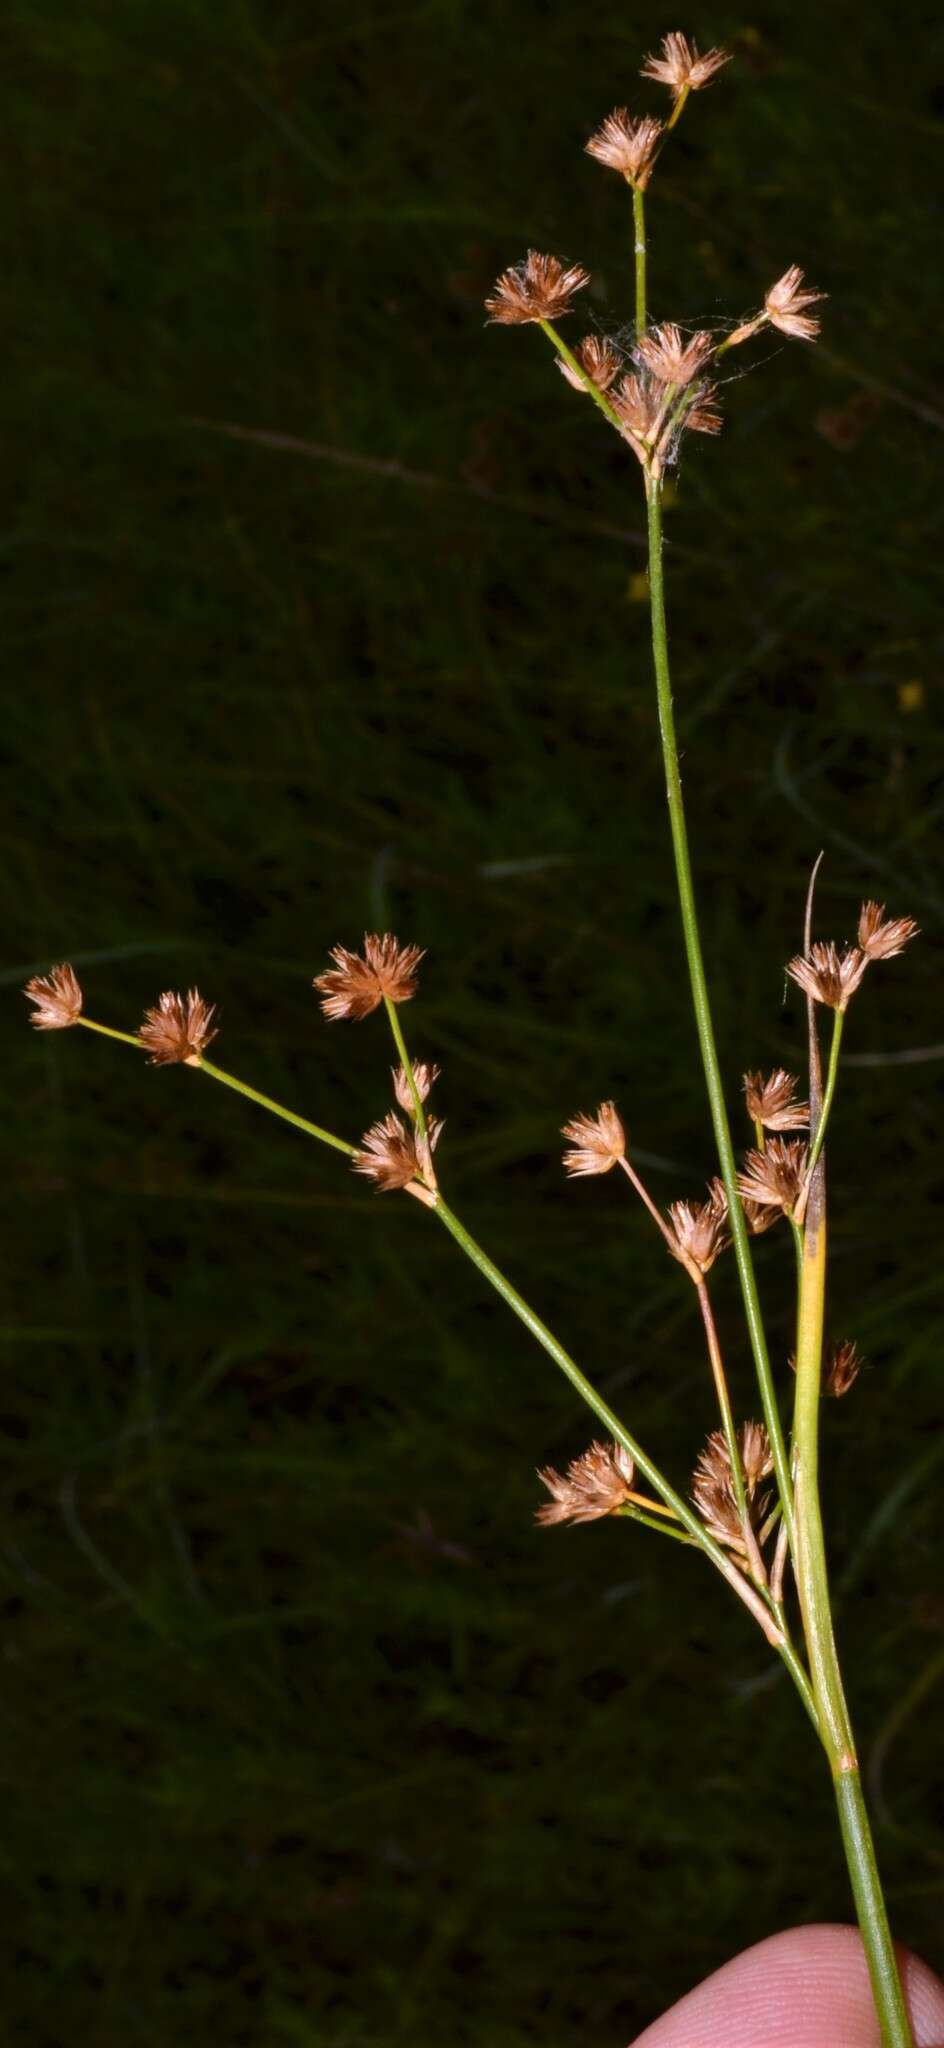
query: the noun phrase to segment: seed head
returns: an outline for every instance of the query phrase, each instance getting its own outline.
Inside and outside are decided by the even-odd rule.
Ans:
[[[572,310],[571,301],[574,294],[589,283],[589,273],[579,265],[565,268],[556,257],[531,250],[522,262],[504,272],[495,283],[494,295],[485,302],[492,323],[517,324],[558,319]]]
[[[607,391],[620,374],[623,366],[623,358],[609,341],[590,335],[577,345],[574,353],[592,383],[601,391]],[[578,391],[586,393],[586,385],[562,357],[558,357],[558,367],[568,382]]]
[[[536,1520],[544,1526],[563,1522],[584,1523],[616,1512],[630,1496],[634,1475],[634,1462],[623,1446],[613,1442],[605,1444],[594,1442],[588,1450],[570,1464],[567,1475],[563,1476],[552,1467],[539,1469],[538,1476],[552,1496],[551,1501],[536,1510]]]
[[[738,1177],[739,1192],[747,1200],[763,1207],[791,1215],[802,1188],[808,1150],[801,1140],[786,1140],[771,1136],[763,1152],[753,1149],[747,1153],[744,1168]]]
[[[701,56],[694,41],[690,45],[684,35],[673,31],[664,37],[662,43],[662,56],[648,55],[640,75],[667,84],[676,100],[686,91],[702,89],[710,84],[720,68],[730,60],[730,54],[719,48],[714,48]]]
[[[746,1553],[726,1441],[722,1430],[710,1434],[700,1455],[692,1480],[692,1496],[698,1513],[708,1529],[721,1544],[742,1554]],[[739,1451],[752,1524],[763,1520],[768,1504],[768,1496],[758,1494],[759,1482],[773,1470],[769,1443],[763,1425],[747,1421],[738,1432]]]
[[[441,1071],[438,1064],[414,1061],[412,1065],[414,1079],[421,1102],[425,1102]],[[401,1065],[391,1070],[395,1096],[398,1103],[409,1115],[414,1115],[415,1106],[405,1068]]]
[[[717,1178],[710,1183],[708,1200],[700,1203],[674,1202],[668,1207],[675,1243],[667,1241],[670,1253],[686,1266],[694,1265],[703,1276],[708,1272],[719,1254],[730,1242],[727,1226],[728,1210],[723,1184]]]
[[[83,1005],[83,992],[71,964],[64,963],[53,967],[47,976],[33,976],[24,988],[24,995],[35,1006],[29,1021],[37,1028],[45,1030],[68,1028],[79,1021]]]
[[[821,1382],[822,1394],[840,1399],[850,1390],[858,1375],[862,1362],[854,1340],[844,1340],[830,1346],[824,1361]]]
[[[808,315],[805,309],[825,297],[825,292],[803,286],[803,271],[793,264],[765,294],[764,313],[770,323],[787,335],[814,341],[820,332],[819,317]]]
[[[660,122],[647,116],[635,121],[625,107],[616,110],[607,117],[585,146],[587,152],[600,163],[617,171],[640,190],[645,189],[653,168],[656,153],[663,130]]]
[[[778,1069],[765,1078],[760,1073],[748,1073],[742,1078],[748,1114],[752,1121],[771,1131],[795,1130],[809,1125],[809,1105],[795,1100],[798,1083],[786,1070]]]
[[[186,996],[172,992],[163,992],[157,1005],[147,1010],[138,1034],[140,1042],[149,1053],[151,1064],[185,1063],[198,1066],[202,1050],[217,1036],[217,1029],[212,1023],[217,1009],[201,997],[196,989],[191,989]]]
[[[711,334],[703,330],[697,331],[685,342],[678,325],[667,323],[641,336],[637,344],[637,355],[651,372],[662,382],[679,385],[688,383],[701,371],[714,348],[714,341]]]
[[[705,383],[695,395],[693,402],[684,413],[679,423],[680,428],[714,435],[721,432],[723,424],[723,418],[716,406],[717,386],[711,383]]]
[[[378,1007],[385,998],[396,1004],[408,1000],[416,993],[418,964],[424,956],[423,949],[410,945],[402,946],[390,933],[382,935],[365,934],[362,957],[339,945],[330,950],[336,965],[315,978],[312,985],[321,992],[323,1013],[331,1020],[362,1019]]]
[[[664,389],[645,372],[626,375],[611,393],[611,403],[622,423],[623,434],[641,460],[645,461],[649,441],[658,423],[663,404]]]
[[[371,1178],[379,1191],[393,1191],[407,1187],[412,1182],[431,1178],[431,1150],[435,1148],[442,1130],[442,1123],[433,1117],[427,1121],[428,1148],[424,1147],[415,1131],[407,1129],[393,1110],[364,1133],[361,1151],[356,1154],[352,1162],[353,1170]]]
[[[563,1161],[565,1172],[574,1177],[601,1174],[609,1171],[625,1156],[626,1142],[624,1128],[613,1101],[602,1103],[593,1116],[579,1114],[563,1127],[563,1134],[575,1149],[565,1152]]]
[[[809,957],[798,956],[789,963],[786,972],[812,998],[835,1010],[845,1011],[853,995],[859,986],[868,964],[868,954],[850,947],[841,956],[834,942],[813,942]]]
[[[869,901],[862,905],[858,928],[858,945],[870,961],[892,958],[902,952],[905,946],[917,933],[919,928],[910,917],[884,921],[885,906]]]

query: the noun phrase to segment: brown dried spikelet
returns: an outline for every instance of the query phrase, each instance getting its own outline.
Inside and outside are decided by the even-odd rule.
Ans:
[[[678,326],[672,322],[650,330],[639,338],[635,351],[648,370],[662,382],[680,385],[688,384],[703,368],[714,347],[713,336],[705,330],[699,330],[685,340]]]
[[[764,315],[770,323],[788,336],[814,341],[821,330],[818,317],[808,315],[804,309],[826,297],[825,293],[803,285],[803,271],[797,266],[792,264],[765,294]]]
[[[213,1022],[217,1007],[206,1002],[193,987],[186,996],[170,991],[162,993],[157,1004],[146,1011],[138,1033],[139,1041],[148,1052],[152,1064],[184,1063],[199,1066],[201,1052],[218,1034]]]
[[[795,1100],[798,1081],[781,1067],[765,1077],[752,1071],[743,1075],[743,1086],[748,1114],[754,1122],[771,1131],[787,1131],[807,1127],[809,1123],[809,1104]]]
[[[494,288],[494,295],[484,302],[492,323],[517,324],[558,319],[572,310],[571,302],[574,294],[590,283],[589,273],[581,266],[564,267],[557,257],[531,250],[523,261],[501,274]]]
[[[413,1061],[411,1067],[421,1103],[425,1102],[432,1088],[440,1077],[441,1069],[436,1063]],[[391,1069],[395,1097],[401,1108],[411,1115],[415,1114],[415,1106],[406,1071],[402,1064]]]
[[[862,905],[857,934],[859,947],[871,962],[891,958],[901,953],[908,942],[917,935],[919,929],[913,919],[906,917],[885,921],[885,905],[869,901]]]
[[[684,92],[702,89],[710,84],[718,72],[730,59],[731,54],[716,46],[701,56],[693,39],[690,45],[685,36],[677,32],[670,32],[662,40],[662,56],[648,55],[639,75],[668,85],[676,101]]]
[[[646,456],[646,445],[657,424],[662,407],[664,392],[647,374],[631,373],[624,377],[611,393],[611,403],[621,422],[624,436],[643,461]]]
[[[341,945],[332,948],[330,955],[336,965],[314,978],[313,987],[321,992],[322,1010],[331,1021],[347,1019],[361,1020],[387,999],[396,1004],[410,1000],[417,990],[417,967],[424,956],[424,950],[414,945],[402,945],[392,934],[364,934],[363,956],[351,952]]]
[[[68,1028],[78,1023],[83,1007],[83,992],[71,964],[63,963],[52,968],[47,976],[33,976],[22,991],[35,1007],[30,1017],[31,1025],[43,1030]]]
[[[586,1452],[570,1463],[566,1477],[551,1467],[539,1469],[538,1476],[553,1498],[536,1511],[536,1521],[546,1526],[564,1522],[583,1523],[615,1513],[629,1499],[634,1477],[634,1462],[625,1448],[616,1442],[602,1443],[595,1441]]]
[[[680,428],[715,435],[721,432],[723,425],[723,417],[716,405],[717,393],[717,386],[708,382],[696,394],[692,403],[681,417]]]
[[[411,1182],[431,1178],[431,1152],[437,1145],[443,1125],[434,1117],[427,1121],[428,1143],[426,1147],[414,1129],[407,1129],[394,1111],[390,1111],[364,1134],[361,1143],[362,1148],[352,1159],[352,1170],[371,1178],[379,1191],[394,1191],[407,1187]]]
[[[670,1204],[668,1211],[675,1243],[667,1241],[669,1251],[685,1266],[694,1265],[702,1275],[707,1274],[717,1257],[730,1243],[728,1228],[728,1206],[723,1184],[717,1178],[710,1183],[708,1199],[697,1204],[679,1200]]]
[[[854,1340],[843,1340],[829,1345],[823,1364],[821,1383],[822,1394],[837,1399],[846,1395],[854,1384],[862,1365],[862,1359]]]
[[[844,1012],[860,984],[868,964],[868,956],[857,948],[848,948],[841,955],[834,942],[813,942],[809,956],[796,956],[787,966],[787,973],[809,996],[830,1008]]]
[[[699,1457],[692,1480],[692,1496],[698,1515],[718,1542],[742,1555],[746,1554],[726,1441],[722,1430],[710,1434]],[[746,1422],[738,1432],[738,1443],[752,1525],[762,1522],[769,1504],[768,1495],[758,1495],[759,1482],[773,1470],[773,1464],[766,1432],[760,1423]]]
[[[564,1170],[573,1177],[601,1174],[609,1171],[625,1156],[626,1140],[624,1128],[614,1103],[610,1100],[600,1105],[592,1117],[580,1113],[562,1128],[562,1133],[574,1148],[563,1155]]]
[[[744,1166],[738,1177],[739,1192],[744,1200],[791,1215],[802,1188],[807,1158],[807,1148],[802,1140],[785,1140],[775,1136],[770,1138],[763,1152],[754,1149],[747,1153]]]
[[[609,114],[585,145],[586,150],[596,161],[620,173],[640,190],[644,190],[650,178],[663,129],[660,122],[648,116],[635,120],[624,106]]]
[[[609,341],[590,334],[578,344],[574,353],[590,381],[601,391],[607,391],[619,376],[623,367],[623,357]],[[578,391],[586,393],[586,384],[563,357],[557,357],[558,368],[571,386]]]

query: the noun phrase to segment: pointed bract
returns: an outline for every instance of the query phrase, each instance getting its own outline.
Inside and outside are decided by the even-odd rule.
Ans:
[[[594,1442],[587,1451],[571,1462],[565,1477],[551,1467],[539,1470],[538,1475],[553,1499],[536,1511],[536,1520],[544,1526],[565,1522],[583,1523],[612,1514],[624,1504],[631,1492],[634,1475],[634,1462],[623,1446],[615,1442],[606,1443]]]
[[[504,272],[496,282],[493,296],[485,302],[491,321],[500,324],[522,324],[543,320],[553,321],[570,312],[573,295],[590,283],[589,273],[581,266],[564,267],[556,257],[531,250],[522,262]]]
[[[141,1045],[149,1052],[151,1064],[185,1063],[197,1066],[202,1052],[218,1033],[212,1022],[217,1008],[204,1000],[193,987],[186,996],[169,991],[162,994],[157,1005],[147,1010],[138,1034]]]
[[[44,1030],[68,1028],[79,1021],[83,1005],[83,992],[71,964],[63,963],[52,968],[47,976],[33,976],[22,991],[34,1006],[30,1021],[36,1028]]]

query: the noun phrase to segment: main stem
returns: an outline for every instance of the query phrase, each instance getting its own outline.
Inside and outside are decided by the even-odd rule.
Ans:
[[[833,1631],[818,1481],[818,1436],[827,1242],[824,1171],[821,1164],[814,1173],[807,1214],[800,1282],[794,1436],[796,1463],[796,1577],[820,1732],[831,1768],[845,1852],[884,2048],[913,2048],[913,2038],[904,2002],[878,1870]]]
[[[637,338],[645,333],[647,322],[647,282],[646,269],[647,255],[645,229],[645,210],[644,193],[634,185],[633,191],[634,247],[635,269],[635,329]]]
[[[773,1381],[745,1220],[737,1185],[736,1167],[716,1048],[700,939],[687,836],[669,670],[662,556],[661,478],[647,476],[649,578],[653,650],[665,778],[678,892],[696,1023],[717,1150],[727,1198],[730,1224],[747,1322],[788,1540],[793,1551],[795,1536],[793,1493],[789,1462]]]

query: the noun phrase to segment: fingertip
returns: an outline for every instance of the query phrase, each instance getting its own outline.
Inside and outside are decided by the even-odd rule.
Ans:
[[[882,2048],[860,1932],[852,1927],[821,1925],[785,1931],[754,1946],[718,1970],[639,2036],[634,2048],[838,2048]],[[910,1951],[899,1950],[899,1962],[917,2048],[931,2048],[944,2041],[944,1984]]]

